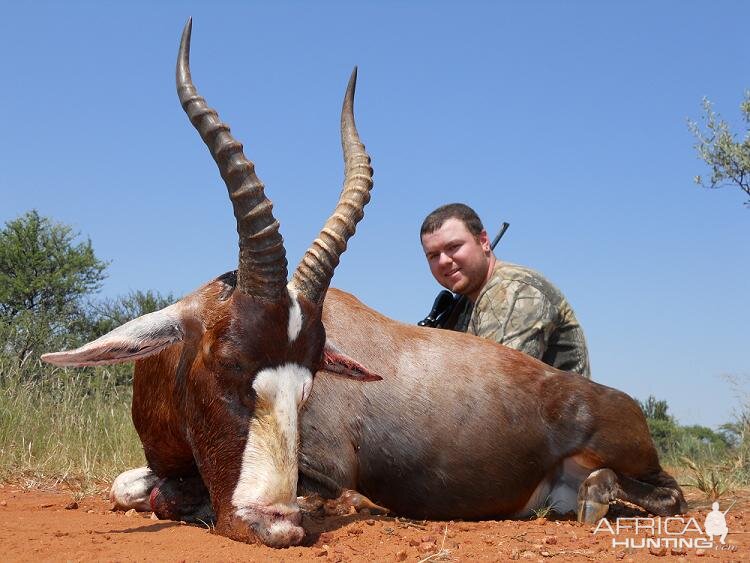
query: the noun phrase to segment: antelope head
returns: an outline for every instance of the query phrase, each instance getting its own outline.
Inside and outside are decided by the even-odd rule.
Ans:
[[[237,271],[223,275],[170,306],[138,318],[77,349],[42,355],[43,360],[61,366],[86,366],[138,360],[135,372],[148,373],[149,378],[170,378],[170,392],[148,401],[134,398],[134,417],[142,409],[167,409],[168,417],[179,418],[179,432],[210,494],[218,533],[247,542],[257,538],[272,547],[299,544],[304,534],[296,499],[299,410],[310,392],[315,372],[321,369],[362,380],[380,378],[327,344],[321,317],[322,304],[335,269],[368,200],[373,178],[370,160],[356,130],[353,112],[356,67],[349,80],[341,115],[341,137],[345,167],[345,179],[339,203],[288,281],[285,250],[279,226],[253,163],[245,157],[242,145],[196,91],[189,67],[191,20],[183,30],[176,70],[177,91],[183,108],[213,156],[230,196],[239,235],[239,260]],[[152,470],[168,472],[155,453],[157,438],[138,428]]]

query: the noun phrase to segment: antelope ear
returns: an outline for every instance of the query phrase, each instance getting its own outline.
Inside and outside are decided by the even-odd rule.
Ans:
[[[371,381],[379,381],[383,379],[380,375],[376,374],[339,350],[328,338],[324,348],[323,358],[319,370],[331,373],[331,374],[364,382]]]
[[[128,322],[93,341],[74,350],[42,354],[41,359],[53,365],[75,367],[116,364],[148,357],[179,341],[183,340],[184,334],[182,319],[178,307],[181,303],[176,303],[161,310],[141,316]]]

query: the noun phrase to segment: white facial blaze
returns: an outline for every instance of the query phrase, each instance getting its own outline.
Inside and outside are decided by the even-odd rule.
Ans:
[[[276,368],[263,370],[256,376],[253,385],[256,395],[256,409],[250,424],[248,438],[243,455],[239,479],[232,498],[232,502],[239,516],[245,508],[270,507],[283,512],[284,508],[296,509],[298,431],[298,411],[312,384],[312,372],[297,364],[286,364]]]
[[[302,327],[302,315],[301,308],[297,299],[296,292],[292,290],[289,290],[290,298],[292,302],[289,312],[288,333],[289,343],[293,342],[299,335]]]

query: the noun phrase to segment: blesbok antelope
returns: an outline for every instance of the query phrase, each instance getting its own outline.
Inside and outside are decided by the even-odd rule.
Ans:
[[[189,65],[191,20],[183,31],[175,73],[180,102],[214,158],[227,187],[236,218],[239,237],[239,265],[237,271],[208,284],[165,309],[142,316],[73,351],[45,354],[42,359],[57,365],[84,366],[136,360],[132,415],[151,470],[141,475],[150,483],[154,475],[182,482],[198,474],[208,490],[218,532],[241,541],[257,538],[269,545],[283,546],[298,543],[304,535],[296,496],[298,473],[298,410],[310,393],[314,373],[320,368],[360,380],[380,379],[349,358],[328,346],[321,318],[322,304],[334,270],[363,213],[372,184],[371,162],[358,136],[353,115],[356,68],[349,82],[342,107],[341,134],[345,165],[345,179],[340,199],[333,213],[287,283],[287,261],[278,222],[273,218],[272,205],[242,147],[193,86]],[[124,496],[132,495],[133,487],[124,486]]]
[[[331,287],[325,298],[322,318],[328,342],[384,378],[367,386],[318,372],[311,392],[300,413],[299,496],[318,495],[331,499],[353,489],[397,514],[418,518],[446,519],[519,518],[531,516],[537,508],[551,507],[559,514],[575,512],[579,521],[594,523],[607,514],[610,502],[618,499],[633,503],[653,514],[665,516],[686,512],[687,506],[678,483],[661,468],[643,413],[637,403],[626,394],[573,373],[559,371],[527,355],[488,340],[461,333],[406,325],[378,314],[350,294]],[[199,479],[159,480],[148,468],[122,473],[112,490],[122,508],[155,509],[158,515],[197,522],[211,517],[210,500]],[[215,280],[216,292],[232,291],[232,277]],[[153,428],[152,439],[166,447],[171,438]],[[144,382],[134,401],[144,401],[151,384]],[[174,358],[160,376],[174,379]]]
[[[250,278],[271,251],[284,257],[280,239],[267,253],[241,252],[239,272],[225,274],[165,310],[140,318],[77,350],[46,355],[45,359],[61,365],[88,365],[137,359],[134,378],[133,417],[150,467],[123,472],[112,485],[113,500],[123,508],[153,509],[159,516],[191,520],[215,518],[218,532],[240,540],[256,536],[269,545],[290,545],[302,540],[296,494],[335,498],[348,489],[356,490],[396,513],[421,518],[472,518],[523,517],[546,505],[560,512],[576,511],[580,521],[594,522],[605,515],[612,499],[623,499],[661,516],[685,511],[685,500],[675,480],[662,470],[643,415],[637,403],[624,393],[556,369],[519,352],[467,334],[409,326],[386,318],[345,292],[327,288],[338,254],[323,268],[327,254],[316,241],[285,290],[283,267],[268,267],[272,274]],[[218,161],[231,193],[235,193],[221,147],[233,141],[212,142],[210,130],[220,128],[220,135],[228,135],[193,91],[187,68],[188,27],[181,50],[177,81],[181,100]],[[370,183],[368,160],[357,139],[351,110],[352,82],[341,115],[346,167],[344,202],[350,184],[358,184],[357,199],[364,205]],[[330,372],[366,380],[382,376],[382,381],[366,384],[329,376]],[[234,196],[241,246],[248,241]],[[331,219],[320,237],[326,241],[338,220]],[[255,232],[268,233],[267,223],[260,223]],[[251,272],[242,256],[253,256]],[[317,365],[316,385],[309,388]],[[299,451],[295,447],[299,421]],[[296,410],[307,395],[298,417]]]

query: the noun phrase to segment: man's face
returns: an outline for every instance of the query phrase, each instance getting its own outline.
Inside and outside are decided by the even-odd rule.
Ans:
[[[474,301],[478,296],[488,277],[492,258],[489,241],[485,230],[478,236],[471,234],[460,219],[450,218],[436,231],[422,236],[422,245],[431,271],[436,280],[444,287],[456,293],[465,295]]]

